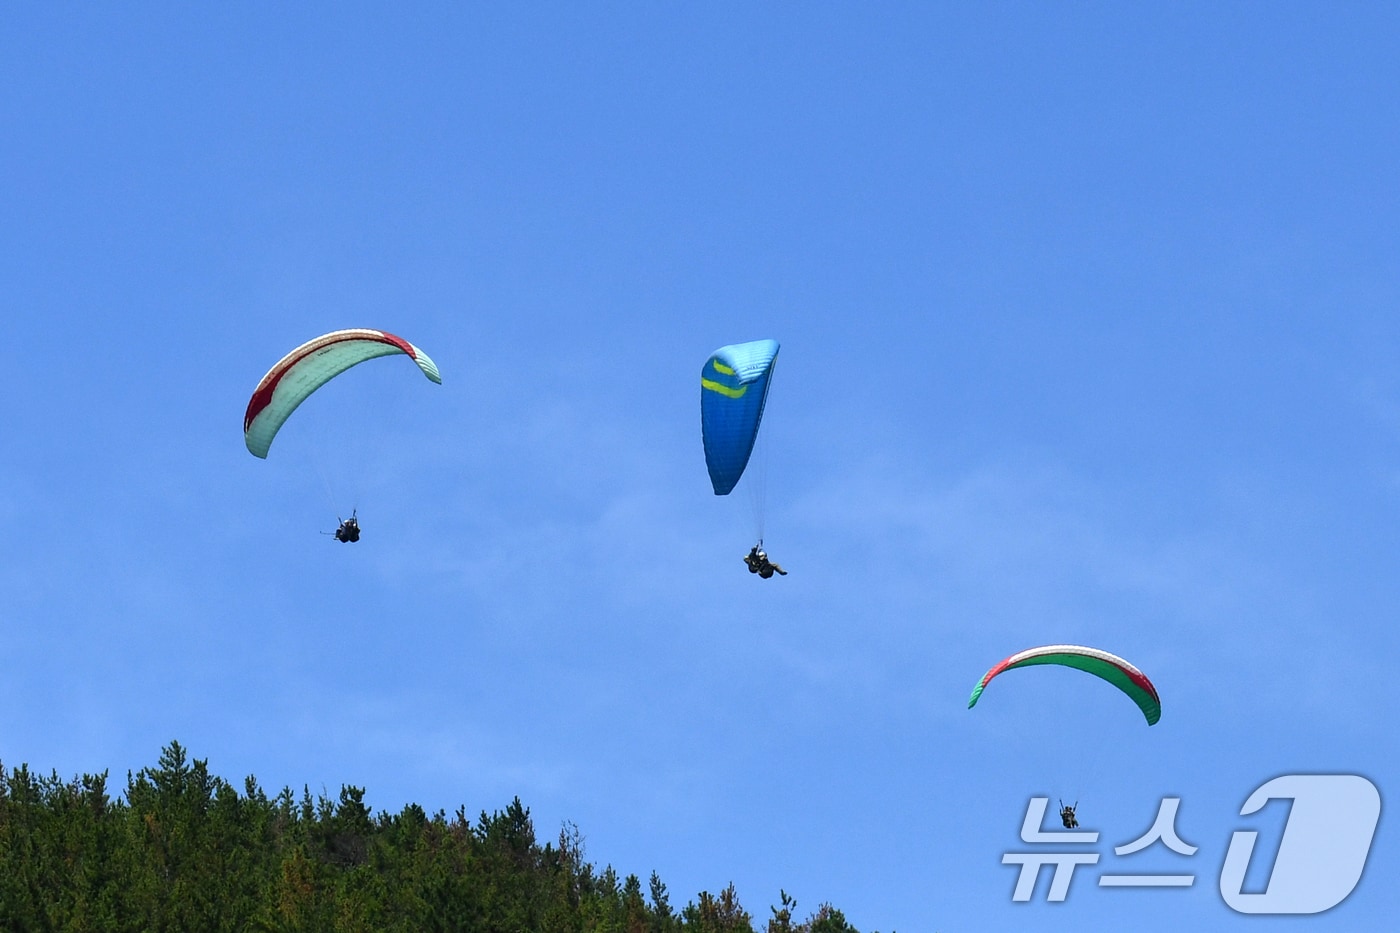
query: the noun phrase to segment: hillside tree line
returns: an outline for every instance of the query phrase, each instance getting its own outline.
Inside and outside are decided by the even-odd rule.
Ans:
[[[0,764],[0,929],[17,933],[244,933],[459,933],[759,933],[752,915],[741,906],[732,884],[715,894],[705,891],[678,909],[655,871],[646,881],[586,862],[580,831],[567,823],[554,841],[539,844],[528,809],[516,798],[505,809],[470,820],[463,809],[430,815],[414,803],[395,814],[370,814],[362,787],[342,786],[337,799],[284,790],[271,797],[249,776],[241,793],[174,742],[162,750],[157,766],[129,774],[124,794],[111,797],[105,773],[66,780]],[[828,903],[798,923],[794,898],[780,891],[780,904],[771,908],[763,933],[859,933]]]

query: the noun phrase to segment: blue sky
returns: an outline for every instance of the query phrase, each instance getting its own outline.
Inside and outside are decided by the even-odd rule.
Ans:
[[[1385,5],[1261,4],[704,4],[148,6],[136,11],[44,4],[9,7],[0,26],[0,299],[10,336],[0,374],[11,431],[0,455],[0,662],[7,676],[0,760],[68,773],[146,767],[173,738],[232,780],[253,773],[266,787],[363,785],[374,808],[497,809],[519,794],[544,838],[575,821],[594,861],[666,880],[677,903],[731,882],[761,924],[784,887],[806,912],[830,899],[862,930],[1072,930],[1124,921],[1146,931],[1244,926],[1215,891],[1225,850],[1250,791],[1279,773],[1359,772],[1388,794],[1400,784],[1392,721],[1400,533],[1400,298],[1396,12]],[[1194,871],[1189,891],[1104,891],[1083,875],[1064,904],[1010,904],[1015,871],[1003,865],[1031,795],[1075,796],[1104,853],[1144,832],[1164,794],[1183,797],[1178,829],[1197,855],[1143,854],[1128,868]],[[767,545],[791,575],[759,582],[739,562],[756,534],[747,478],[727,500],[710,494],[699,437],[697,373],[716,346],[769,336],[784,344],[760,441]],[[392,358],[362,365],[303,406],[262,462],[243,449],[239,420],[256,381],[286,350],[326,330],[380,327],[418,343],[442,368],[441,388]],[[1159,686],[1164,716],[1151,730],[1111,687],[1072,672],[1016,671],[965,710],[977,677],[1014,650],[1062,641],[1098,645],[1135,661]],[[1384,812],[1365,878],[1341,907],[1281,924],[1320,930],[1390,930],[1399,850]],[[317,535],[354,506],[366,532],[353,548]]]

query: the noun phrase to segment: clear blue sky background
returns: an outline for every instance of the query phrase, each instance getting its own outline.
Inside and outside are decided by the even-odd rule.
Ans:
[[[593,860],[644,876],[655,868],[679,903],[732,882],[760,925],[785,887],[804,914],[829,899],[864,931],[1243,928],[1215,891],[1224,851],[1249,791],[1281,772],[1352,771],[1400,793],[1394,723],[1400,545],[1399,13],[1386,4],[848,4],[582,4],[10,5],[0,16],[0,273],[7,439],[0,451],[0,759],[66,774],[145,767],[175,738],[224,777],[329,791],[358,783],[374,808],[497,809],[519,794],[546,839],[574,820]],[[766,336],[783,341],[763,438],[767,545],[791,576],[759,582],[739,562],[755,533],[745,483],[727,500],[710,494],[699,438],[698,370],[716,346]],[[412,339],[441,365],[441,388],[400,359],[366,363],[307,403],[261,462],[244,450],[239,425],[252,386],[283,352],[321,332],[375,326]],[[1190,891],[1105,891],[1082,875],[1064,905],[1011,905],[1014,869],[1002,866],[1031,794],[1076,797],[1110,869],[1195,872]],[[1071,671],[1007,674],[972,712],[965,699],[981,673],[1014,650],[1058,641],[1098,645],[1132,659],[1158,683],[1165,713],[1152,729],[1112,687]],[[1315,930],[1393,930],[1400,851],[1384,814],[1366,878],[1336,911],[1281,924]],[[1198,854],[1145,853],[1115,866],[1110,847],[1140,836],[1167,794],[1183,797],[1179,829]],[[357,506],[365,540],[349,548],[317,534]]]

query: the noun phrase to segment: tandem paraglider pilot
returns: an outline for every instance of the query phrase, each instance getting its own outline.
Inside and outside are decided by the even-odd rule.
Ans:
[[[360,529],[356,515],[352,512],[352,518],[342,521],[334,534],[336,540],[345,543],[352,543],[357,542],[360,538]]]
[[[765,579],[771,578],[775,572],[780,575],[788,574],[781,566],[771,561],[761,546],[761,542],[754,546],[744,560],[748,567],[750,572],[758,574]]]

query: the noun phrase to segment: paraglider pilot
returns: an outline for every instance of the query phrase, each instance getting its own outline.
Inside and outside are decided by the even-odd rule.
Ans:
[[[336,541],[353,543],[358,541],[360,537],[360,529],[356,515],[353,511],[350,519],[341,521],[339,526],[334,534]]]
[[[744,558],[750,572],[759,574],[764,579],[771,578],[775,572],[780,575],[788,574],[779,565],[771,561],[763,549],[761,540]]]
[[[1074,829],[1078,827],[1078,823],[1075,810],[1077,806],[1077,802],[1071,806],[1065,806],[1061,800],[1061,805],[1060,816],[1064,828],[1069,829]]]

